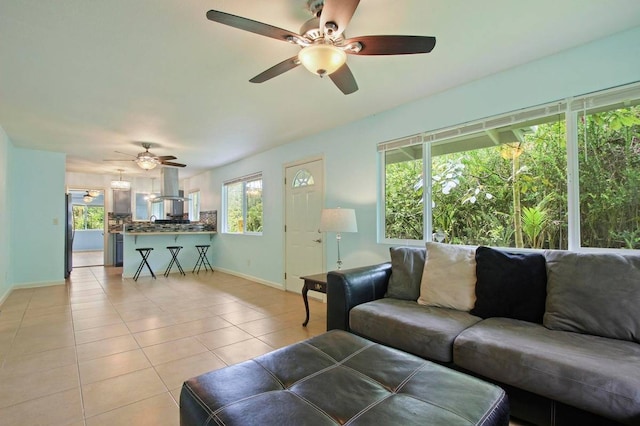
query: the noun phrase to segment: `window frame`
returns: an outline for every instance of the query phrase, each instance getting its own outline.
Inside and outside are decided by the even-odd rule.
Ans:
[[[200,221],[201,197],[201,193],[200,189],[189,190],[188,196],[189,200],[187,206],[188,212],[188,216],[190,221]]]
[[[258,232],[254,231],[247,231],[247,217],[248,213],[247,198],[247,184],[251,182],[260,181],[261,183],[260,202],[264,207],[264,181],[262,172],[257,172],[237,178],[224,181],[222,187],[222,234],[239,235],[262,236],[264,229],[264,213],[262,214],[261,221],[263,230]],[[242,230],[238,232],[232,231],[229,230],[229,225],[228,210],[229,204],[228,199],[229,193],[228,189],[233,185],[239,184],[239,182],[242,186],[242,192],[241,196],[242,200]]]
[[[567,175],[567,242],[569,251],[613,252],[620,253],[638,252],[640,250],[599,247],[582,247],[580,239],[580,212],[578,118],[580,114],[596,108],[609,107],[622,103],[640,100],[640,83],[634,83],[622,87],[604,90],[577,97],[564,99],[471,122],[384,142],[378,144],[378,198],[377,243],[382,244],[421,246],[426,242],[433,241],[432,216],[432,179],[425,179],[423,184],[424,232],[422,240],[412,240],[387,238],[385,225],[386,221],[386,173],[385,152],[407,146],[422,144],[423,154],[423,176],[432,176],[432,147],[463,136],[535,119],[556,115],[562,115],[565,122],[566,135]],[[532,249],[517,249],[513,247],[504,247],[510,250],[534,250]]]

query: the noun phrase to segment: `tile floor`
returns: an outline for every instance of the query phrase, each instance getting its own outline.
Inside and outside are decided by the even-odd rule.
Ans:
[[[310,299],[311,320],[307,328],[302,327],[304,308],[300,295],[285,292],[220,272],[180,275],[174,274],[156,279],[141,277],[137,282],[121,278],[121,268],[75,268],[67,285],[13,291],[0,309],[0,425],[179,425],[178,401],[181,384],[187,378],[245,360],[324,332],[326,328],[326,304]]]
[[[72,264],[74,268],[90,266],[104,266],[104,251],[100,250],[98,251],[74,251],[72,254]]]

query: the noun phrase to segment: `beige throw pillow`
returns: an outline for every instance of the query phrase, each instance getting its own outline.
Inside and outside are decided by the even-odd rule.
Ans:
[[[463,311],[470,311],[474,306],[476,298],[475,294],[476,272],[475,247],[461,246],[427,242],[425,265],[421,282],[419,304],[455,309]]]

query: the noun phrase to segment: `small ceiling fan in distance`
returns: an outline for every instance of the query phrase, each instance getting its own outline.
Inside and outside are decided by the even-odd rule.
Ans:
[[[151,144],[147,142],[142,142],[141,144],[145,151],[139,153],[135,156],[130,154],[118,151],[114,151],[117,153],[130,156],[135,158],[130,161],[135,161],[139,167],[145,170],[151,170],[159,165],[177,167],[185,167],[187,165],[170,161],[178,158],[174,156],[158,156],[153,154],[148,150],[151,148]],[[128,161],[130,160],[103,160],[106,161]]]
[[[394,55],[428,53],[435,47],[436,38],[430,36],[384,35],[374,35],[346,38],[344,31],[351,20],[360,0],[307,0],[307,8],[315,17],[302,24],[299,34],[267,24],[216,10],[209,10],[206,15],[209,20],[278,40],[298,45],[302,49],[297,55],[283,61],[252,78],[251,83],[262,83],[294,68],[301,64],[311,72],[321,77],[328,75],[333,82],[345,95],[353,93],[359,89],[352,73],[346,62],[347,55]]]

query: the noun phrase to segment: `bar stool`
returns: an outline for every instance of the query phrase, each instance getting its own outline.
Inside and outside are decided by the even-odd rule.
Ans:
[[[199,257],[194,267],[193,272],[196,272],[196,267],[198,274],[201,267],[204,266],[206,272],[208,267],[212,272],[213,270],[208,260],[206,255],[210,245],[196,245],[199,255]]]
[[[147,260],[153,248],[136,248],[138,249],[134,249],[139,252],[142,258],[142,260],[133,278],[136,282],[142,270],[145,264],[153,277],[155,279],[156,277]]]
[[[180,251],[183,247],[181,246],[167,246],[166,248],[170,251],[172,258],[165,272],[164,271],[164,276],[167,277],[169,275],[173,265],[175,264],[179,270],[182,275],[185,275],[185,273],[181,267],[177,257]]]

